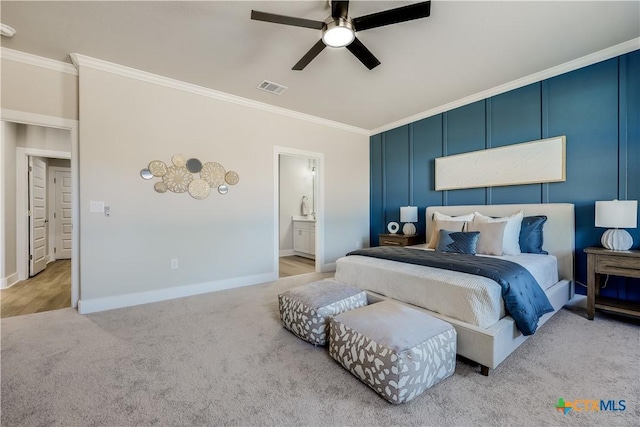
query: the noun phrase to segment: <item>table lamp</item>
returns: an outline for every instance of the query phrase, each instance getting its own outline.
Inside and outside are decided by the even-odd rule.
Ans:
[[[633,240],[630,234],[622,228],[637,228],[637,201],[633,200],[621,201],[617,199],[612,201],[596,201],[595,208],[595,226],[598,227],[610,228],[602,235],[601,242],[605,248],[613,250],[629,250],[633,244]]]
[[[402,230],[404,235],[416,235],[416,226],[412,223],[418,222],[418,216],[417,207],[413,206],[409,206],[405,207],[400,207],[400,222],[405,223]]]

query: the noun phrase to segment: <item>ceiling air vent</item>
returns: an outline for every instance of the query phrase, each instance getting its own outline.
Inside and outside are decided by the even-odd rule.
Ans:
[[[265,80],[257,87],[257,88],[273,94],[279,95],[287,89],[287,87]]]

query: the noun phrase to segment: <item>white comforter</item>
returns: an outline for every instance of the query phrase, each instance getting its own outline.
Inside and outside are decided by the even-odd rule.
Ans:
[[[491,279],[464,273],[362,256],[353,255],[340,258],[336,263],[336,280],[343,282],[405,302],[484,328],[491,326],[505,315],[500,285]],[[529,270],[545,291],[558,281],[557,259],[552,255],[523,254],[516,256],[505,256],[497,257],[520,264]]]

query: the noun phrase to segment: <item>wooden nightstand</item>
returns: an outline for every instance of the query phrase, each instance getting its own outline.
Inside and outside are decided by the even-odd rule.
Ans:
[[[583,250],[587,255],[587,315],[589,320],[593,320],[596,308],[607,310],[613,312],[629,315],[640,316],[640,303],[607,298],[599,296],[600,288],[600,275],[611,275],[635,278],[640,278],[640,250],[620,251],[614,251],[603,248],[594,247],[590,247]]]
[[[388,234],[379,234],[379,246],[406,246],[415,245],[420,243],[418,235]]]

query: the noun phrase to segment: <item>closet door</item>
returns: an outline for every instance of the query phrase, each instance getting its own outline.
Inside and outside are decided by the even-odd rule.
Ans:
[[[29,157],[29,223],[30,249],[29,253],[30,263],[30,276],[34,276],[46,268],[47,236],[46,197],[46,164],[43,160],[33,157]]]

